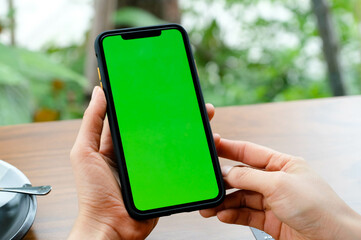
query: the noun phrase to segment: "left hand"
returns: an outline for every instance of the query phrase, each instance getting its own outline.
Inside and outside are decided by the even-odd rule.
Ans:
[[[68,239],[142,239],[146,238],[157,224],[158,219],[150,219],[141,221],[131,218],[125,208],[119,185],[116,179],[116,162],[113,149],[113,145],[108,122],[105,118],[106,110],[106,101],[103,90],[99,87],[95,87],[93,93],[92,98],[88,107],[84,114],[83,120],[77,138],[70,155],[73,170],[78,194],[79,214],[71,233]],[[214,114],[214,107],[209,104],[206,105],[209,118],[210,120]]]
[[[111,136],[108,123],[105,119],[106,109],[106,101],[103,90],[96,86],[93,91],[92,98],[87,109],[84,114],[83,120],[75,143],[71,151],[70,157],[75,178],[78,195],[79,212],[78,217],[71,233],[69,239],[143,239],[150,234],[157,223],[158,219],[151,219],[140,221],[131,218],[125,208],[119,184],[115,177],[116,171],[116,165]]]

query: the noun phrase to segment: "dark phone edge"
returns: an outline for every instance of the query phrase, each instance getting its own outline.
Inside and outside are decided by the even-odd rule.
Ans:
[[[225,196],[225,190],[218,158],[208,117],[202,93],[196,68],[188,36],[185,29],[181,26],[177,24],[167,24],[163,25],[151,26],[146,27],[121,29],[106,31],[98,35],[95,41],[95,50],[104,90],[107,102],[112,104],[107,104],[107,114],[111,132],[116,134],[112,134],[113,145],[121,147],[114,147],[115,152],[119,169],[119,176],[121,184],[121,189],[126,209],[131,216],[136,219],[145,219],[169,215],[181,212],[186,212],[214,207],[220,204],[223,200]],[[167,29],[176,29],[180,31],[182,35],[188,60],[200,111],[204,128],[206,135],[216,179],[219,190],[218,194],[215,198],[202,201],[183,204],[167,207],[143,211],[138,210],[134,205],[125,163],[124,154],[121,150],[122,146],[120,134],[117,123],[117,119],[114,106],[105,64],[105,58],[102,52],[102,41],[105,37],[122,33],[128,33],[136,31],[163,30]]]

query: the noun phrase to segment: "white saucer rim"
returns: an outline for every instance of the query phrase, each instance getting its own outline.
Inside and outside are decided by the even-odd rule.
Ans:
[[[28,211],[23,223],[21,225],[17,231],[12,234],[14,234],[11,238],[11,240],[19,240],[23,238],[27,233],[30,229],[35,219],[36,214],[37,210],[37,200],[35,196],[33,195],[28,195],[29,199],[29,204]],[[0,159],[0,165],[2,165],[14,171],[15,171],[16,175],[19,176],[23,180],[24,184],[31,184],[30,180],[28,179],[24,173],[14,166],[9,163],[5,161]]]
[[[24,173],[14,166],[9,163],[5,161],[0,159],[0,166],[5,166],[3,167],[8,168],[8,172],[10,170],[15,172],[16,176],[18,176],[24,184],[31,184],[30,180],[28,179]],[[5,204],[13,200],[16,196],[16,194],[13,194],[13,195]],[[0,186],[3,187],[8,187],[6,186]],[[11,187],[13,186],[8,186]],[[22,186],[17,186],[20,187]],[[1,205],[0,207],[2,207]]]
[[[0,159],[0,165],[3,165],[9,168],[9,169],[13,169],[16,173],[17,172],[18,175],[21,176],[24,181],[24,183],[31,184],[29,179],[28,179],[24,173],[14,166],[9,163],[5,161]]]

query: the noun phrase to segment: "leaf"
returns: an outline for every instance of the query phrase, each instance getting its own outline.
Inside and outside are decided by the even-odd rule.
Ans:
[[[21,60],[20,62],[18,51],[17,53],[16,48],[12,47],[6,46],[0,43],[0,63],[7,65],[13,69],[17,71],[20,71],[21,67]]]
[[[0,63],[0,85],[23,85],[26,83],[26,80],[22,74],[18,73],[18,72],[7,65]]]
[[[0,125],[14,124],[31,122],[33,114],[34,106],[37,108],[50,106],[55,111],[59,111],[60,114],[67,113],[67,93],[77,91],[81,96],[83,87],[85,86],[87,81],[83,76],[56,62],[46,54],[15,47],[10,47],[0,44]]]
[[[55,78],[57,79],[61,79],[64,81],[72,81],[77,82],[80,86],[85,86],[87,81],[84,77],[65,67],[60,64],[55,62],[44,54],[43,53],[35,52],[23,49],[18,49],[19,55],[21,59],[24,64],[24,71],[34,78],[38,78],[38,80],[42,80],[46,79],[51,81]]]
[[[115,24],[120,25],[135,27],[137,27],[149,25],[158,25],[166,23],[166,22],[158,18],[152,14],[146,11],[139,8],[129,7],[124,7],[117,11],[113,16],[113,17]]]
[[[11,86],[4,86],[0,85],[0,125],[18,124],[23,123],[28,123],[32,121],[32,102],[28,99],[30,99],[29,92],[25,87]]]
[[[8,66],[8,70],[12,70],[14,73],[23,75],[23,80],[44,81],[53,81],[53,79],[61,79],[64,81],[69,82],[70,81],[75,82],[84,87],[87,82],[85,78],[81,75],[67,68],[61,64],[56,62],[52,59],[43,53],[31,51],[22,48],[10,47],[4,45],[0,43],[0,64]]]

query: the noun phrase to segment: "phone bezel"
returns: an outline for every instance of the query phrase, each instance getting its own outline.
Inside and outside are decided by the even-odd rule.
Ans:
[[[107,102],[107,112],[115,153],[116,154],[122,193],[125,205],[129,214],[134,218],[139,219],[145,219],[173,214],[176,213],[196,210],[213,207],[219,204],[223,201],[225,194],[224,185],[212,133],[199,81],[198,76],[187,33],[183,27],[177,24],[167,24],[163,25],[135,28],[131,28],[107,31],[99,34],[95,41],[95,49],[103,87]],[[118,35],[142,34],[166,30],[175,29],[179,31],[182,35],[183,40],[191,73],[204,128],[206,136],[219,191],[218,195],[214,198],[201,201],[182,204],[143,211],[136,208],[133,199],[122,144],[112,93],[110,86],[102,42],[107,37]]]

